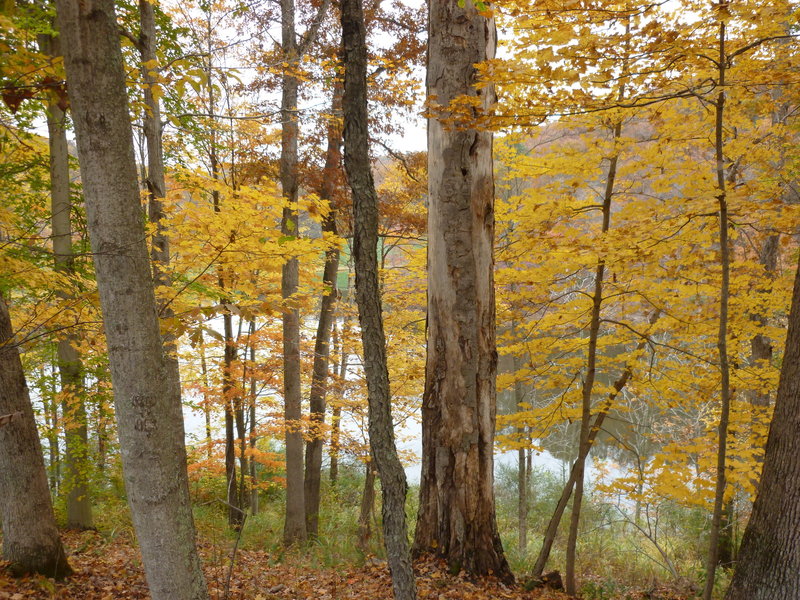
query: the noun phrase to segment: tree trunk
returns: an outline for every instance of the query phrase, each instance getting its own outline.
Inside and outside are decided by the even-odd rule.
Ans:
[[[213,455],[212,448],[213,444],[211,422],[211,410],[209,394],[209,383],[205,349],[205,341],[201,330],[199,336],[199,347],[201,366],[201,372],[203,388],[203,410],[205,422],[206,452],[207,460],[211,460]]]
[[[322,297],[315,344],[311,389],[309,401],[311,426],[310,438],[306,445],[305,476],[304,486],[305,494],[306,524],[308,534],[314,536],[318,534],[322,456],[324,437],[322,429],[325,416],[329,366],[331,329],[334,318],[335,306],[338,295],[337,281],[340,253],[338,244],[326,251],[326,257],[323,275],[324,292]],[[340,122],[342,86],[337,84],[334,89],[332,107],[333,118],[329,121],[326,159],[320,197],[329,201],[331,210],[322,224],[322,233],[333,236],[337,234],[335,201],[337,173],[341,167],[341,126]]]
[[[244,518],[239,490],[239,483],[237,478],[235,445],[236,441],[237,402],[238,392],[235,388],[232,372],[234,363],[237,358],[237,346],[233,334],[232,315],[227,309],[223,316],[224,340],[225,341],[223,371],[223,395],[225,410],[225,463],[228,517],[228,525],[234,529],[238,529],[242,525]]]
[[[299,266],[297,258],[291,258],[282,267],[281,291],[285,304],[283,310],[283,358],[286,471],[286,512],[283,538],[286,546],[301,542],[307,538],[304,482],[303,432],[301,428],[302,408],[300,350],[300,324],[299,311],[291,297],[298,291]],[[281,225],[282,235],[293,238],[298,235],[297,207],[298,193],[298,143],[299,131],[297,109],[299,81],[293,74],[298,62],[295,23],[295,0],[281,0],[281,17],[282,47],[286,68],[282,82],[281,116],[282,120],[280,171],[282,193],[289,205],[284,208]]]
[[[339,467],[340,435],[342,405],[337,402],[332,411],[331,422],[331,434],[329,454],[330,458],[330,480],[333,485],[337,484]],[[345,315],[343,319],[340,340],[340,354],[337,378],[338,394],[340,401],[343,400],[346,383],[349,355],[346,343],[350,330],[350,317]],[[348,279],[343,301],[346,303],[349,296],[350,282],[348,271]],[[337,332],[334,327],[334,334]]]
[[[514,581],[497,531],[493,483],[493,448],[496,407],[495,299],[493,282],[494,190],[492,167],[492,133],[464,126],[452,126],[447,108],[452,99],[465,95],[475,98],[486,111],[495,100],[492,86],[476,90],[477,74],[474,64],[494,56],[496,37],[494,22],[480,15],[472,1],[460,8],[456,0],[432,0],[429,4],[428,97],[442,107],[428,122],[429,213],[428,218],[428,320],[426,377],[422,413],[423,452],[419,512],[414,543],[416,552],[433,552],[446,558],[455,573],[463,569],[473,575],[493,574],[505,582]]]
[[[579,454],[570,471],[570,476],[565,485],[554,512],[548,524],[543,540],[542,546],[531,573],[531,577],[535,579],[541,578],[543,572],[550,554],[562,516],[579,475],[578,465],[584,463],[608,413],[618,393],[623,389],[631,375],[629,367],[614,384],[614,391],[610,393],[608,399],[596,416],[590,428],[586,444],[582,444],[579,448]],[[641,342],[640,349],[645,344]]]
[[[367,49],[362,0],[341,0],[341,16],[345,71],[345,82],[343,103],[345,151],[345,166],[353,197],[354,215],[354,255],[356,278],[356,295],[363,348],[364,366],[368,392],[368,417],[371,452],[381,480],[384,541],[393,585],[394,597],[398,600],[411,600],[417,597],[406,528],[405,503],[407,488],[405,473],[396,451],[380,293],[377,254],[378,230],[378,200],[371,169],[369,150],[367,95]]]
[[[208,596],[195,545],[195,532],[189,496],[181,400],[169,376],[163,350],[137,180],[125,84],[125,75],[112,0],[93,0],[83,3],[60,0],[56,1],[82,174],[88,223],[108,349],[126,489],[150,591],[154,600],[206,600]]]
[[[0,415],[16,415],[0,428],[0,512],[3,537],[3,559],[10,561],[9,570],[16,576],[33,573],[60,579],[72,573],[60,540],[54,516],[41,447],[18,347],[14,340],[12,325],[5,299],[0,295]]]
[[[257,393],[255,372],[256,358],[255,347],[253,338],[256,331],[256,323],[254,319],[250,321],[249,331],[250,337],[250,362],[253,373],[250,378],[249,429],[249,443],[251,454],[249,462],[250,476],[250,505],[251,515],[256,515],[259,511],[259,492],[257,484],[257,471],[254,451],[257,447],[256,422]]]
[[[58,495],[60,482],[60,459],[58,430],[59,426],[58,405],[56,400],[57,390],[54,382],[52,392],[50,395],[50,401],[47,400],[48,395],[43,394],[45,414],[45,419],[47,427],[48,457],[49,458],[48,467],[49,486],[52,494]]]
[[[527,529],[529,490],[528,478],[530,474],[527,469],[526,450],[522,445],[518,450],[518,544],[520,552],[524,555],[527,548]],[[518,380],[514,385],[514,392],[515,402],[518,411],[523,412],[524,394],[522,382]],[[520,357],[516,355],[514,357],[514,369],[516,373],[522,368],[522,361]],[[516,429],[520,440],[520,445],[525,432],[525,427],[521,427]]]
[[[57,353],[61,387],[63,422],[65,438],[64,477],[66,493],[67,527],[82,530],[93,528],[91,497],[89,486],[88,435],[82,360],[74,344],[75,333],[68,333],[57,342]],[[47,123],[49,143],[51,214],[52,235],[55,269],[68,275],[74,273],[74,257],[72,245],[69,155],[66,132],[66,115],[56,102],[50,101],[47,107]],[[51,57],[58,57],[61,53],[58,38],[43,34],[39,36],[39,48]],[[59,293],[59,298],[64,301],[69,300],[69,293]]]
[[[154,285],[168,287],[172,284],[168,273],[170,258],[169,240],[164,222],[165,215],[163,202],[166,192],[166,187],[163,158],[162,129],[160,102],[152,91],[157,82],[157,35],[154,4],[153,0],[139,0],[140,24],[139,49],[142,61],[143,95],[146,108],[143,113],[143,132],[145,137],[147,152],[147,166],[145,184],[148,196],[148,219],[156,225],[152,238],[151,257],[153,264]],[[181,395],[181,386],[176,337],[172,332],[168,331],[163,335],[168,376],[178,395]],[[168,301],[158,300],[159,315],[163,318],[170,318],[175,315]]]
[[[593,388],[596,376],[597,346],[603,297],[603,289],[605,266],[605,259],[600,256],[596,267],[589,334],[586,371],[582,388],[582,411],[579,444],[579,457],[575,465],[575,486],[566,554],[565,592],[570,595],[576,595],[575,571],[576,567],[576,549],[582,501],[584,488],[585,462],[590,450],[589,438]],[[610,227],[611,210],[618,159],[618,155],[613,155],[610,160],[603,200],[601,234],[605,235]],[[612,130],[613,139],[615,144],[621,135],[622,125],[619,121]],[[624,91],[620,93],[620,98],[624,96]]]
[[[375,491],[375,474],[374,466],[370,463],[365,463],[365,479],[359,514],[358,525],[357,548],[363,554],[367,554],[369,540],[371,536],[371,518],[374,513]]]
[[[800,597],[800,534],[797,523],[800,518],[800,267],[795,278],[787,338],[776,402],[764,459],[764,464],[759,491],[738,555],[737,566],[725,600],[795,600]]]
[[[719,24],[719,38],[718,83],[720,90],[715,105],[715,146],[719,217],[719,234],[720,256],[722,276],[720,293],[719,326],[717,344],[721,379],[720,388],[720,420],[718,428],[718,442],[715,498],[709,540],[709,548],[706,565],[706,580],[703,595],[703,600],[711,600],[714,584],[716,567],[718,562],[719,541],[726,485],[726,459],[728,426],[731,400],[730,383],[730,371],[727,347],[730,264],[730,251],[728,239],[728,209],[727,204],[724,148],[724,119],[726,66],[728,59],[725,53],[726,26],[722,20]]]

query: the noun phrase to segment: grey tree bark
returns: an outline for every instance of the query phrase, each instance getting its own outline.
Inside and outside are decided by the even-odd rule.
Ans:
[[[76,335],[69,332],[57,340],[57,359],[61,386],[65,448],[63,482],[66,492],[67,527],[79,530],[89,529],[93,527],[91,496],[89,484],[88,432],[82,360],[75,346]],[[52,239],[55,269],[67,274],[74,273],[74,257],[72,241],[69,155],[66,132],[66,115],[56,102],[50,101],[47,106],[47,122],[49,145],[51,212]],[[39,48],[53,58],[61,55],[59,38],[42,34],[39,38]],[[67,301],[70,294],[60,293],[60,299]]]
[[[154,600],[206,600],[208,596],[195,545],[195,532],[189,497],[181,400],[170,379],[162,345],[149,258],[144,235],[144,222],[137,180],[121,50],[112,0],[57,1],[57,10],[75,126],[87,214],[108,351],[126,489],[150,591]]]
[[[18,347],[15,342],[10,316],[5,299],[0,295],[0,414],[13,416],[0,429],[0,522],[3,534],[3,559],[10,561],[9,570],[16,576],[33,573],[61,579],[72,573],[60,539],[55,520],[41,447]]]
[[[429,7],[429,29],[427,85],[429,98],[438,105],[428,123],[429,212],[428,217],[428,320],[426,377],[422,413],[423,452],[419,510],[414,545],[416,552],[432,552],[446,558],[454,572],[463,569],[473,575],[493,574],[505,581],[514,581],[497,531],[493,482],[493,447],[496,407],[495,299],[493,282],[494,188],[492,165],[492,133],[462,123],[453,128],[448,106],[453,99],[466,94],[477,99],[485,111],[495,101],[492,86],[478,89],[475,64],[494,56],[496,37],[494,22],[480,15],[471,1],[459,7],[457,0],[431,0]]]
[[[318,535],[322,457],[324,438],[322,429],[325,419],[329,364],[331,330],[335,314],[335,308],[338,296],[337,281],[340,253],[338,245],[327,250],[323,274],[324,291],[321,301],[315,344],[311,388],[309,399],[311,427],[310,438],[306,444],[304,488],[305,492],[306,525],[308,534],[314,536]],[[335,203],[337,175],[341,167],[341,124],[339,118],[341,114],[342,86],[338,83],[333,90],[332,110],[333,118],[328,123],[326,159],[320,197],[329,201],[331,210],[322,223],[322,234],[337,235],[336,219],[337,215]]]
[[[155,285],[169,287],[172,283],[169,275],[170,255],[169,240],[164,222],[165,214],[163,201],[166,194],[166,186],[163,157],[162,128],[160,102],[152,91],[157,82],[158,67],[152,65],[157,64],[157,36],[154,3],[149,0],[139,0],[140,18],[140,34],[138,42],[142,63],[143,93],[146,109],[143,115],[143,130],[146,142],[147,156],[147,166],[145,184],[148,196],[148,219],[157,225],[152,237],[151,255]],[[173,333],[167,331],[164,335],[165,357],[169,376],[177,394],[181,395],[181,384],[176,339]],[[159,301],[158,305],[159,313],[162,318],[174,317],[174,312],[168,302]]]
[[[371,453],[381,481],[384,542],[393,585],[394,597],[398,600],[412,600],[417,597],[406,526],[405,503],[407,488],[405,473],[396,451],[380,292],[377,253],[378,231],[378,201],[370,163],[367,97],[367,47],[362,0],[341,0],[341,16],[345,71],[343,106],[345,147],[344,158],[348,181],[352,191],[354,211],[354,259],[356,278],[356,292],[368,394],[368,418]]]

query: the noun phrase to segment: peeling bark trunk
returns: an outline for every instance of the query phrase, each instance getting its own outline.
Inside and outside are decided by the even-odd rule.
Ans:
[[[738,555],[737,566],[725,600],[795,600],[800,597],[800,529],[796,526],[800,519],[800,267],[795,278],[787,339],[774,412],[765,454],[763,471],[759,491]]]
[[[343,107],[344,117],[345,163],[348,181],[352,190],[354,211],[354,255],[356,278],[356,291],[368,393],[368,415],[371,452],[381,480],[384,542],[396,600],[412,600],[417,597],[406,528],[405,503],[407,488],[405,473],[396,451],[380,292],[377,256],[378,230],[378,200],[371,169],[369,150],[367,95],[367,43],[361,0],[341,0],[341,16],[345,71]]]
[[[460,8],[455,0],[431,0],[429,6],[428,97],[442,107],[428,122],[429,211],[428,216],[428,319],[426,377],[422,413],[423,452],[419,512],[414,543],[416,552],[433,552],[446,558],[455,573],[463,569],[473,575],[493,574],[504,581],[514,581],[497,531],[493,482],[493,447],[496,407],[495,299],[493,282],[494,190],[492,167],[492,133],[467,126],[453,127],[447,107],[452,99],[464,95],[476,98],[487,111],[495,99],[492,86],[476,90],[477,73],[474,65],[494,56],[496,37],[494,22],[480,15],[471,1]]]
[[[72,573],[60,540],[54,516],[41,447],[18,347],[15,343],[11,321],[5,299],[0,295],[0,414],[19,414],[0,428],[0,513],[3,536],[3,559],[10,561],[9,570],[16,576],[32,573],[62,579]]]
[[[195,545],[195,532],[189,497],[184,431],[181,401],[168,375],[159,327],[153,283],[146,244],[128,109],[124,70],[113,2],[109,0],[88,0],[82,3],[62,0],[56,1],[77,140],[89,227],[111,371],[126,489],[150,591],[154,600],[206,600],[208,596]]]
[[[324,440],[322,429],[325,417],[329,365],[331,328],[334,320],[335,307],[338,295],[337,285],[340,251],[338,245],[327,250],[323,276],[324,291],[321,302],[315,346],[310,397],[311,438],[306,446],[304,490],[305,494],[306,523],[308,534],[314,536],[318,534],[322,456]],[[335,201],[337,173],[341,167],[340,143],[342,136],[340,118],[343,87],[338,84],[334,88],[332,106],[333,119],[329,120],[326,159],[320,196],[330,202],[330,212],[321,225],[323,234],[337,235]]]

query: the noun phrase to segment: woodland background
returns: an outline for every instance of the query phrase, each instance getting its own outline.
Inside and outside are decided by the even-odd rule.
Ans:
[[[449,127],[494,132],[496,332],[498,353],[496,451],[504,453],[495,470],[497,525],[511,570],[523,581],[566,566],[568,592],[587,598],[692,597],[706,584],[706,595],[723,596],[756,493],[782,360],[797,253],[798,86],[797,3],[782,1],[628,3],[608,0],[501,0],[490,5],[466,0],[465,10],[497,21],[499,52],[477,66],[476,86],[498,94],[489,111],[468,95],[447,106]],[[316,1],[291,3],[297,30],[286,44],[286,2],[150,2],[116,2],[135,150],[164,343],[180,369],[191,499],[202,553],[217,597],[348,597],[341,589],[385,580],[376,471],[370,455],[366,381],[354,287],[351,196],[342,162],[342,57],[338,7]],[[8,305],[34,411],[56,516],[65,529],[73,561],[89,561],[74,582],[0,579],[0,596],[123,597],[144,593],[123,480],[108,357],[73,135],[70,98],[51,4],[7,0],[0,11],[0,182],[0,290]],[[418,126],[443,107],[425,93],[426,7],[397,1],[364,2],[368,49],[369,130],[379,207],[378,260],[394,425],[404,465],[418,464],[420,410],[425,382],[428,164]],[[501,597],[513,589],[484,587],[424,566],[420,594]],[[413,479],[405,510],[413,532],[419,496]],[[89,577],[108,568],[140,584]],[[287,104],[287,80],[297,92],[294,108]]]

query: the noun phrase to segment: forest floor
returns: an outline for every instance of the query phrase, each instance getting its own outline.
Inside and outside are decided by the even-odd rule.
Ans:
[[[386,563],[377,559],[369,560],[363,566],[340,568],[313,568],[287,560],[277,562],[275,556],[263,551],[241,550],[236,553],[236,561],[232,571],[228,568],[229,553],[200,541],[211,600],[390,600],[393,593]],[[0,600],[58,599],[63,600],[109,600],[120,599],[139,600],[149,598],[138,549],[123,535],[109,539],[95,532],[67,532],[62,535],[74,574],[62,583],[41,577],[11,578],[3,568],[4,564],[0,561]],[[443,563],[431,560],[415,562],[419,600],[565,600],[569,597],[560,592],[546,588],[526,591],[519,586],[506,586],[490,578],[477,581],[449,574]],[[686,596],[674,594],[667,590],[630,592],[618,597],[626,600],[683,600]]]

